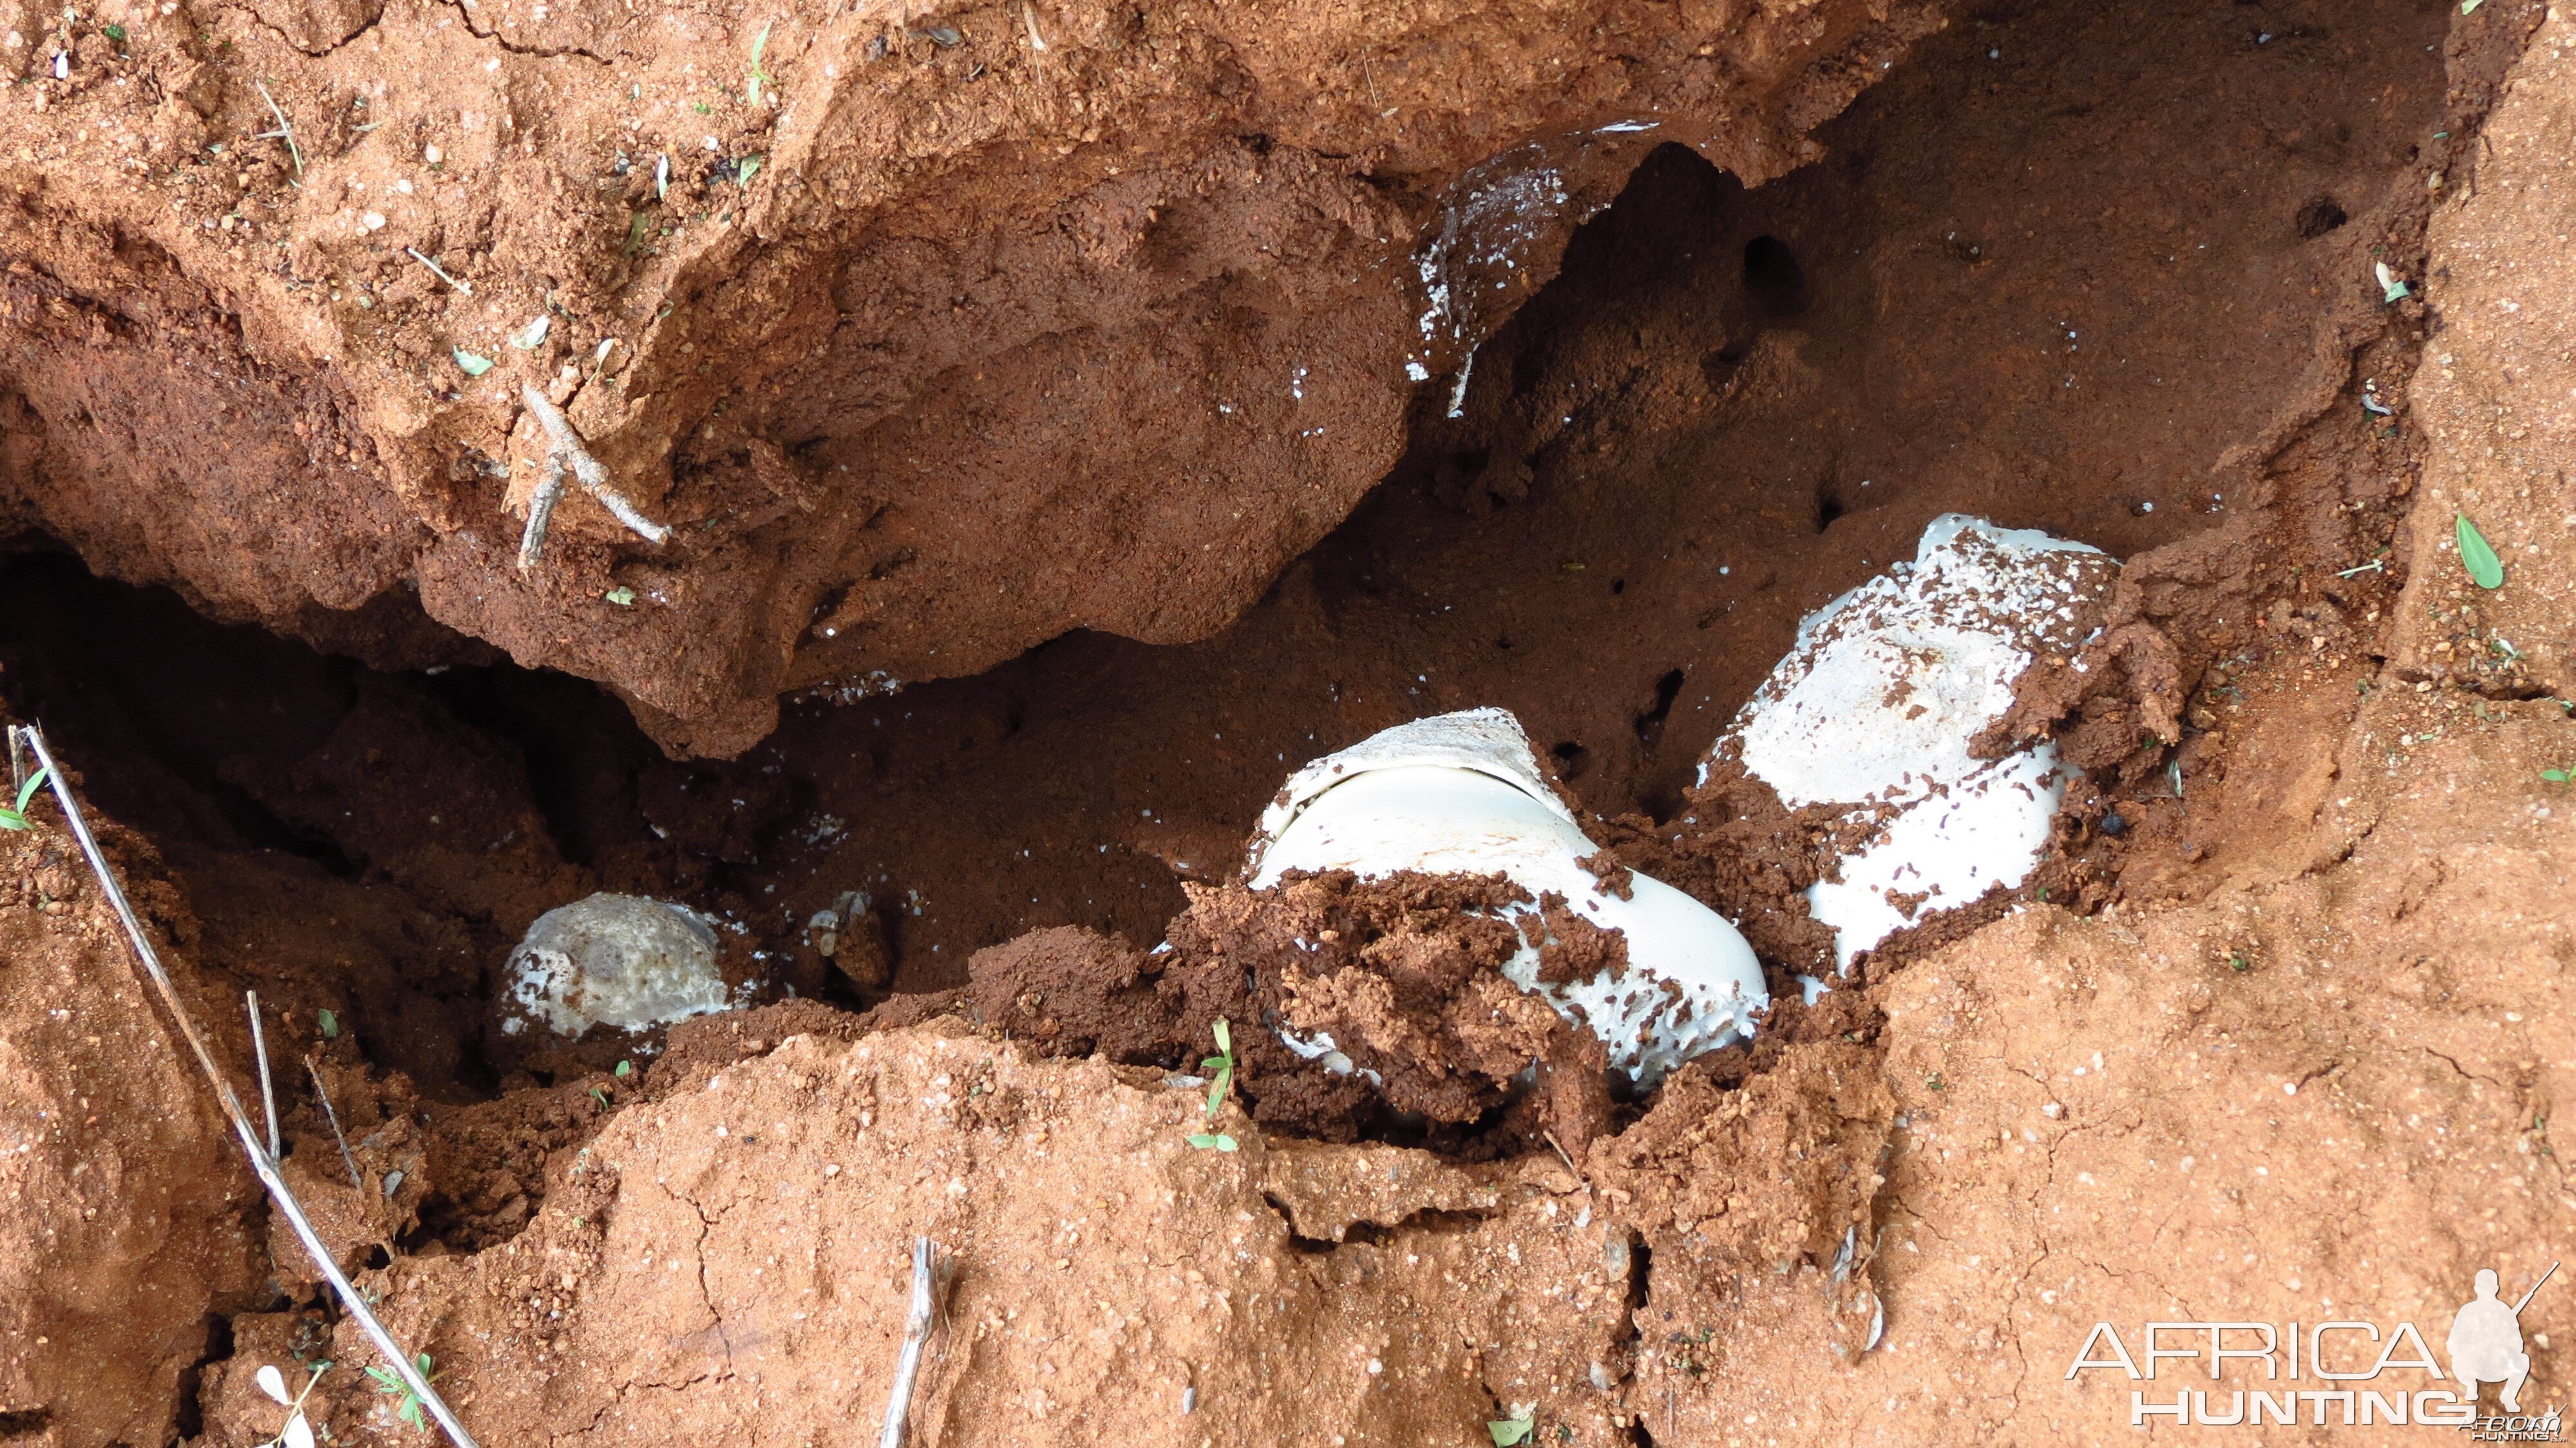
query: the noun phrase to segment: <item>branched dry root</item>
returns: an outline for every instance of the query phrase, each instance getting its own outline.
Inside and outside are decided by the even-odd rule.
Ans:
[[[567,471],[620,522],[651,543],[659,544],[667,540],[670,530],[650,520],[613,487],[606,468],[593,457],[562,411],[534,386],[523,384],[523,398],[550,437],[545,476],[531,499],[517,562],[522,571],[532,568],[543,549],[553,509],[561,493]]]

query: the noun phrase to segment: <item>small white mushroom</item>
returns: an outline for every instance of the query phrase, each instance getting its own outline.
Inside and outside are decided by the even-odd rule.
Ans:
[[[1413,721],[1309,764],[1292,777],[1263,819],[1250,848],[1249,884],[1257,889],[1276,884],[1285,871],[1346,869],[1366,879],[1400,872],[1502,874],[1536,898],[1551,892],[1564,896],[1578,917],[1625,936],[1629,970],[1645,981],[1614,979],[1610,972],[1561,984],[1539,981],[1541,939],[1527,939],[1501,970],[1506,979],[1604,1040],[1612,1066],[1646,1087],[1686,1060],[1749,1035],[1768,998],[1755,954],[1731,925],[1697,901],[1643,875],[1630,875],[1630,898],[1612,895],[1581,862],[1598,851],[1544,776],[1516,718],[1489,707]],[[1286,1041],[1298,1054],[1349,1070],[1348,1058],[1326,1034]]]
[[[1856,823],[1887,816],[1839,859],[1839,879],[1820,881],[1806,892],[1814,917],[1835,930],[1841,967],[1925,910],[1968,905],[1992,888],[2022,885],[2037,862],[2071,773],[2048,740],[1989,761],[1971,757],[1970,743],[2011,708],[2014,687],[2042,647],[2074,654],[2118,571],[2117,561],[2090,546],[1951,513],[1934,520],[1922,535],[1915,558],[1839,597],[1803,621],[1796,644],[1745,706],[1710,758],[1731,755],[1793,808],[1822,803],[1848,806]]]

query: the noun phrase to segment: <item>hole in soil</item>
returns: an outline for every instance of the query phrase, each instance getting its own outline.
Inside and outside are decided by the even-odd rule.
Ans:
[[[2303,239],[2315,239],[2345,225],[2349,218],[2344,208],[2333,197],[2320,195],[2307,201],[2299,210],[2295,219],[2295,226],[2298,236]]]
[[[536,912],[601,887],[680,899],[730,920],[750,945],[811,967],[811,991],[848,1005],[879,997],[813,957],[804,925],[847,892],[865,892],[885,925],[895,991],[959,985],[972,952],[1044,926],[1087,925],[1149,946],[1184,904],[1179,882],[1224,879],[1261,807],[1301,762],[1423,713],[1490,704],[1512,709],[1601,814],[1675,814],[1698,758],[1818,606],[1906,557],[1929,519],[1956,509],[2134,554],[2212,527],[2232,506],[2206,482],[2226,451],[2259,434],[2314,361],[2316,295],[2357,285],[2302,239],[2383,211],[2410,139],[2436,112],[2443,13],[2400,0],[2334,7],[2330,40],[2302,31],[2249,51],[2224,6],[2160,17],[2160,45],[2140,52],[2137,11],[2058,0],[1934,38],[1817,135],[1833,160],[1749,191],[1682,145],[1650,152],[1617,202],[1574,235],[1558,276],[1486,343],[1456,420],[1426,409],[1389,481],[1223,636],[1174,648],[1077,633],[990,672],[848,704],[794,703],[774,736],[735,762],[671,763],[593,686],[485,661],[458,640],[443,671],[383,672],[191,614],[168,593],[101,582],[56,556],[0,558],[0,688],[50,726],[106,811],[153,833],[199,905],[218,955],[324,977],[372,1018],[367,1050],[436,1099],[471,1099],[498,1084],[479,1063],[486,975]],[[1979,56],[2003,44],[2025,78],[1999,88]],[[1633,680],[1659,680],[1642,713]]]
[[[1770,235],[1760,235],[1745,244],[1743,255],[1743,286],[1755,311],[1766,319],[1783,320],[1802,316],[1812,305],[1805,273],[1787,244]]]

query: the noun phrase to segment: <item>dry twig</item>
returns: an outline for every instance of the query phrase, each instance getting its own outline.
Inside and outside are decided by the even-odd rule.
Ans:
[[[263,1186],[347,1311],[457,1448],[476,1448],[475,1442],[434,1387],[392,1337],[334,1259],[281,1174],[276,1157],[263,1147],[256,1128],[163,966],[125,892],[85,820],[62,768],[52,755],[39,726],[12,726],[11,736],[22,738],[49,775],[50,786],[99,886],[119,918],[137,961],[154,987],[214,1091],[218,1104]]]
[[[246,1001],[266,1120],[268,1152],[272,1158],[282,1155],[282,1144],[262,1020],[256,990],[246,991]]]
[[[530,501],[528,520],[517,559],[521,570],[532,568],[543,548],[553,508],[562,490],[566,469],[621,523],[650,542],[659,544],[667,540],[670,530],[649,520],[615,489],[604,466],[592,456],[564,414],[535,386],[523,383],[523,398],[550,438],[546,475]]]
[[[305,170],[299,147],[295,139],[291,124],[279,104],[270,93],[263,79],[255,84],[276,121],[278,130],[261,134],[254,139],[282,139],[290,154],[296,176],[300,178]]]
[[[405,246],[404,251],[439,279],[462,294],[469,296],[474,295],[471,284],[448,273],[433,259],[410,246]]]
[[[365,1181],[355,1161],[316,1063],[309,1056],[305,1061],[314,1084],[317,1097],[337,1142],[353,1184],[363,1193],[365,1189]]]
[[[941,1299],[954,1266],[953,1259],[944,1257],[930,1237],[917,1237],[913,1255],[913,1278],[911,1303],[880,1440],[880,1448],[902,1448],[906,1435],[910,1408],[926,1344],[932,1332]]]

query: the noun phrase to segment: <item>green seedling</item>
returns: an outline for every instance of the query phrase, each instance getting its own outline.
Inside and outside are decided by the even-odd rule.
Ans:
[[[328,1009],[321,1009],[316,1016],[321,1034],[326,1040],[337,1039],[340,1033],[340,1023],[335,1013]]]
[[[1232,1084],[1236,1069],[1235,1053],[1231,1043],[1230,1024],[1225,1018],[1217,1018],[1211,1031],[1221,1054],[1204,1058],[1200,1070],[1213,1074],[1205,1114],[1213,1122]],[[1188,1143],[1197,1149],[1230,1152],[1238,1150],[1238,1142],[1228,1134],[1203,1131],[1189,1136]]]
[[[619,607],[632,607],[637,596],[631,587],[621,585],[604,593],[602,597],[604,601]]]
[[[392,1367],[370,1366],[365,1370],[380,1393],[399,1398],[395,1415],[402,1421],[416,1428],[426,1430],[422,1400]],[[423,1352],[416,1355],[415,1365],[425,1380],[434,1382],[440,1375],[432,1371],[433,1360],[430,1354]]]
[[[2463,512],[2456,516],[2455,535],[2463,567],[2478,586],[2490,590],[2500,588],[2504,581],[2504,570],[2498,555],[2476,526]]]
[[[1230,1022],[1219,1017],[1214,1023],[1212,1033],[1221,1054],[1205,1058],[1201,1064],[1202,1072],[1213,1072],[1206,1113],[1212,1118],[1220,1108],[1233,1080],[1236,1063],[1230,1037]]]
[[[2375,278],[2383,292],[2383,303],[2392,304],[2410,295],[2410,289],[2404,281],[2398,278],[2385,262],[2375,263]]]
[[[2540,771],[2540,777],[2546,781],[2562,785],[2570,784],[2571,778],[2571,771],[2561,768],[2553,768]]]
[[[113,42],[122,45],[127,39],[128,33],[122,25],[110,23],[102,28],[102,33]]]
[[[603,1111],[611,1107],[610,1097],[604,1088],[592,1087],[588,1093]]]
[[[1488,1431],[1495,1448],[1512,1448],[1529,1443],[1535,1432],[1534,1416],[1522,1416],[1507,1419],[1489,1420],[1487,1424]]]
[[[470,377],[478,378],[489,372],[495,365],[492,359],[458,348],[453,350],[453,359],[458,367]]]
[[[289,1417],[278,1436],[261,1444],[258,1448],[315,1448],[315,1432],[304,1413],[304,1403],[331,1364],[327,1359],[307,1366],[310,1376],[301,1391],[290,1397],[281,1370],[275,1366],[261,1366],[254,1377],[261,1391],[280,1404],[289,1407]]]
[[[746,87],[747,103],[754,105],[760,104],[762,84],[776,85],[775,79],[765,73],[762,67],[762,60],[774,23],[765,24],[756,37],[751,52],[751,65]]]
[[[0,829],[22,831],[33,828],[26,812],[33,797],[49,778],[50,769],[41,767],[21,784],[10,807],[0,808]]]
[[[613,1075],[618,1078],[623,1079],[631,1076],[633,1072],[631,1061],[627,1060],[620,1060],[614,1068]]]

